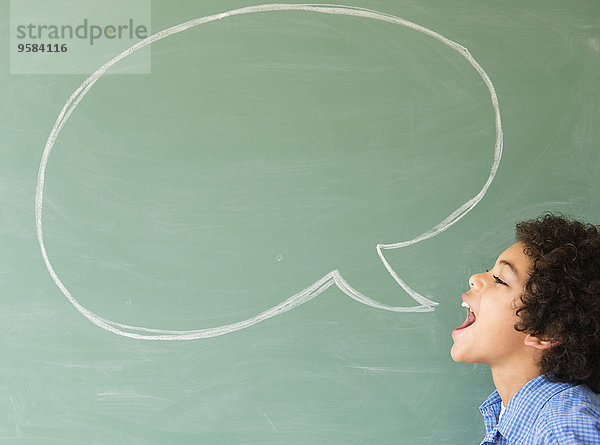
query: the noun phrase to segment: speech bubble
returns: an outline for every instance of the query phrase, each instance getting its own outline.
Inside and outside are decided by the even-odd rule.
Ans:
[[[313,299],[334,285],[351,298],[368,306],[394,312],[432,312],[437,304],[408,286],[394,270],[386,258],[383,252],[412,245],[433,237],[446,230],[461,219],[481,201],[493,181],[501,159],[503,138],[499,108],[495,89],[488,75],[464,47],[429,29],[395,16],[360,8],[322,5],[284,4],[270,4],[246,7],[192,20],[159,32],[139,42],[121,53],[101,67],[84,81],[70,97],[61,111],[47,140],[40,165],[35,202],[37,236],[44,262],[51,277],[64,295],[83,316],[96,325],[115,334],[136,339],[153,340],[187,340],[213,337],[237,331],[291,310]],[[375,247],[378,256],[387,271],[393,279],[417,304],[413,306],[390,306],[368,297],[350,285],[336,267],[309,286],[288,298],[281,303],[245,320],[217,327],[193,330],[168,330],[126,325],[103,318],[85,307],[74,297],[59,277],[50,261],[45,244],[42,220],[45,181],[47,164],[54,145],[65,124],[86,94],[111,66],[143,47],[157,41],[199,25],[239,15],[273,11],[296,11],[367,18],[399,25],[424,34],[442,43],[465,58],[484,82],[489,92],[494,113],[496,138],[494,148],[494,159],[487,179],[481,190],[431,229],[410,240],[393,243],[377,243]],[[285,254],[278,253],[274,258],[279,262],[285,261]]]

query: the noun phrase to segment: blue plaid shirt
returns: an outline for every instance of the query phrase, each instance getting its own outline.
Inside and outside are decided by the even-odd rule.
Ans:
[[[497,421],[501,408],[501,399],[497,391],[491,394],[481,406],[480,410],[483,416],[487,434],[481,444],[544,445],[548,444],[573,445],[600,445],[600,397],[592,392],[586,385],[579,385],[551,382],[542,375],[530,381],[517,392],[507,405],[500,422]]]

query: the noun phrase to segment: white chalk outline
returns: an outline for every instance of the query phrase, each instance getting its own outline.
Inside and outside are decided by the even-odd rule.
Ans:
[[[39,168],[36,192],[35,211],[37,236],[43,259],[50,276],[61,291],[80,313],[97,326],[115,334],[135,339],[154,340],[187,340],[214,337],[243,329],[288,311],[314,298],[334,284],[343,292],[356,301],[375,308],[397,312],[424,312],[433,311],[438,303],[428,299],[411,288],[398,276],[384,256],[384,251],[409,246],[433,237],[446,230],[461,219],[481,201],[494,179],[502,156],[503,136],[497,95],[490,78],[465,47],[427,28],[395,16],[367,9],[350,6],[321,4],[265,4],[241,8],[218,14],[194,19],[158,32],[127,49],[102,66],[82,83],[69,98],[61,111],[47,140]],[[377,244],[376,250],[385,267],[394,279],[420,306],[402,307],[385,305],[367,297],[351,287],[335,269],[310,286],[279,304],[249,319],[218,327],[187,331],[155,329],[120,324],[103,318],[85,308],[74,298],[55,272],[47,253],[44,242],[42,223],[43,195],[47,163],[53,146],[61,130],[73,111],[97,80],[112,66],[135,51],[163,38],[202,24],[238,15],[273,11],[301,11],[362,17],[398,24],[433,37],[460,54],[473,66],[485,83],[489,91],[495,115],[496,137],[493,162],[488,179],[480,191],[433,228],[411,240],[392,244]]]

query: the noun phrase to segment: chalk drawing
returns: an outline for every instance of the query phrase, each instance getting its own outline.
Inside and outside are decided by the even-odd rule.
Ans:
[[[479,203],[489,188],[495,176],[502,156],[503,136],[498,101],[494,86],[487,74],[466,48],[434,31],[396,16],[367,9],[348,6],[320,4],[265,4],[246,7],[191,20],[158,32],[127,49],[102,66],[82,83],[69,98],[60,113],[47,140],[39,168],[36,192],[35,211],[37,237],[45,265],[52,279],[64,295],[83,316],[96,325],[115,334],[136,339],[153,340],[188,340],[215,337],[246,328],[295,308],[311,300],[334,284],[349,297],[368,306],[394,312],[432,312],[437,304],[409,287],[392,268],[384,255],[384,251],[409,246],[433,237],[446,230],[461,219]],[[362,17],[400,25],[425,34],[441,42],[464,57],[477,72],[488,88],[495,116],[496,137],[493,161],[488,178],[480,191],[434,227],[413,239],[391,244],[377,244],[376,249],[379,257],[392,277],[419,305],[408,307],[390,306],[378,302],[362,294],[347,283],[337,270],[332,271],[310,286],[279,304],[245,320],[223,326],[194,330],[167,330],[125,325],[101,317],[85,308],[76,300],[57,275],[49,259],[44,242],[42,219],[45,172],[52,149],[63,127],[79,103],[101,76],[112,66],[134,52],[156,41],[202,24],[239,15],[275,11],[294,11]]]

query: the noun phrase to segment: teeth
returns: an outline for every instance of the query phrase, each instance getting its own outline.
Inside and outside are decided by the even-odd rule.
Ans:
[[[464,300],[461,304],[461,306],[469,309],[470,311],[471,309],[470,307]]]

